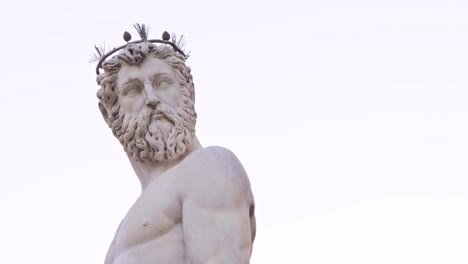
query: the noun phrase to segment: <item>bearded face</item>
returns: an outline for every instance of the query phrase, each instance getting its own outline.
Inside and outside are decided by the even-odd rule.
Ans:
[[[171,67],[159,58],[148,57],[140,65],[123,65],[118,74],[116,88],[118,95],[117,103],[119,107],[118,113],[110,125],[115,136],[119,139],[129,157],[135,160],[151,162],[176,159],[183,155],[192,144],[195,136],[195,125],[196,115],[194,109],[194,104],[186,85],[185,81],[180,81]]]
[[[186,152],[187,148],[193,143],[195,129],[191,120],[191,114],[187,112],[181,107],[174,108],[164,105],[160,105],[157,110],[147,106],[139,115],[127,115],[121,110],[123,118],[122,126],[123,132],[120,138],[125,150],[130,157],[136,160],[159,161],[176,159]]]

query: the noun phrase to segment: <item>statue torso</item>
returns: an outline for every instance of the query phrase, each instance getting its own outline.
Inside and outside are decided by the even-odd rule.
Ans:
[[[233,154],[221,148],[215,147],[210,147],[193,152],[178,164],[159,176],[149,184],[128,212],[118,229],[108,254],[105,264],[152,264],[156,263],[165,264],[184,264],[191,261],[199,263],[208,263],[214,259],[214,263],[227,263],[224,258],[230,258],[232,263],[248,263],[255,232],[255,218],[253,214],[253,198],[247,176]],[[220,240],[224,241],[223,245],[216,243]],[[203,255],[196,254],[203,251]],[[221,249],[224,254],[219,254]]]
[[[183,237],[181,218],[181,207],[180,198],[178,192],[181,186],[174,185],[182,182],[176,179],[184,176],[177,168],[176,166],[153,181],[145,190],[128,212],[125,218],[122,222],[115,236],[114,255],[115,256],[113,264],[127,264],[136,263],[140,264],[151,263],[185,263]]]

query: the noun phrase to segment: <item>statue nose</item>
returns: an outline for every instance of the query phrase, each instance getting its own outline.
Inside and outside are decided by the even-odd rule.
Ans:
[[[157,105],[160,101],[160,99],[157,93],[153,88],[152,85],[145,85],[145,89],[147,97],[146,100],[146,104],[149,106],[156,107]]]

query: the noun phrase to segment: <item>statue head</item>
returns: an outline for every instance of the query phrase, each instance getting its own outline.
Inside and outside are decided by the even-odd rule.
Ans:
[[[156,45],[149,42],[128,45],[117,55],[101,64],[104,72],[98,75],[97,82],[101,87],[98,91],[99,107],[107,124],[111,128],[114,135],[120,142],[129,157],[138,161],[159,161],[176,159],[186,152],[193,142],[195,138],[196,113],[194,109],[194,86],[190,68],[185,65],[185,57],[166,45]]]

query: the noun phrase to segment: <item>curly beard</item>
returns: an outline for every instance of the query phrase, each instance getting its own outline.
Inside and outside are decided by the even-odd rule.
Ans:
[[[147,107],[141,111],[138,115],[125,115],[121,109],[119,112],[119,118],[112,124],[114,135],[118,138],[127,154],[131,158],[138,161],[149,161],[153,162],[177,159],[186,152],[193,142],[195,134],[195,124],[196,116],[192,102],[189,98],[185,98],[179,106],[171,107],[160,103],[157,108]]]

